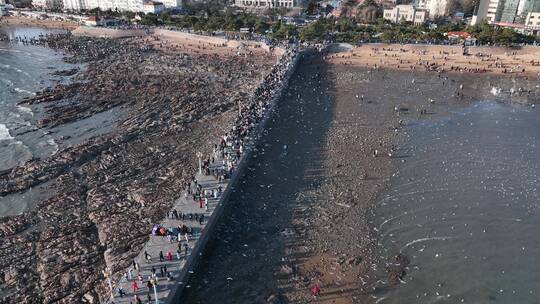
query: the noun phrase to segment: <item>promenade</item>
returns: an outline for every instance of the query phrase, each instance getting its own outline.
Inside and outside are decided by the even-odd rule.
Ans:
[[[182,271],[186,271],[184,267],[199,239],[202,231],[207,224],[223,194],[228,184],[228,179],[218,180],[215,175],[208,175],[199,173],[194,176],[198,186],[191,182],[191,188],[195,193],[198,189],[202,196],[194,200],[192,194],[186,191],[180,198],[176,200],[173,207],[164,220],[159,223],[159,228],[155,227],[148,241],[125,274],[118,283],[113,285],[113,296],[110,303],[150,303],[166,303],[170,293],[177,288],[182,288],[185,283],[177,280]],[[228,171],[227,166],[232,163],[215,153],[214,162],[207,165],[205,169],[211,172],[223,173]],[[230,149],[226,147],[224,155],[232,155]],[[160,228],[166,229],[167,234],[159,233]],[[119,295],[120,288],[125,294]],[[186,270],[191,272],[191,268]]]

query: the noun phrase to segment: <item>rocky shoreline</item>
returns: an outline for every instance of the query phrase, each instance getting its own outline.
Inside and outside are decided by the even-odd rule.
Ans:
[[[125,115],[116,119],[114,131],[67,148],[46,159],[34,159],[18,167],[0,173],[0,195],[4,196],[46,185],[53,196],[38,203],[37,207],[20,215],[0,218],[0,236],[3,241],[0,250],[0,298],[8,303],[97,302],[105,292],[102,270],[107,266],[116,273],[124,270],[138,253],[152,226],[168,212],[173,199],[179,196],[184,182],[191,176],[196,151],[210,152],[216,138],[228,130],[233,123],[239,105],[247,104],[257,85],[269,71],[275,60],[271,55],[264,58],[184,53],[165,53],[155,50],[141,39],[108,39],[73,37],[69,35],[54,35],[41,39],[41,44],[67,53],[66,61],[87,64],[86,68],[73,76],[73,82],[49,88],[22,102],[43,110],[45,117],[39,121],[39,127],[45,129],[66,125],[114,108],[121,108]]]

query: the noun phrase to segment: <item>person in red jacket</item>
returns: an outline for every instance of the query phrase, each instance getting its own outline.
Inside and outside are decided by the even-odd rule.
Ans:
[[[320,292],[320,288],[318,284],[315,284],[314,288],[313,286],[313,296],[315,297],[319,296]]]
[[[138,281],[134,281],[132,282],[133,292],[136,293],[137,293],[139,289],[137,282]]]

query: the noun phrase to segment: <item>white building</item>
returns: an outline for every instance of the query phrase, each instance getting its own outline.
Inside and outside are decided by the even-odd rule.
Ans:
[[[402,20],[411,22],[415,24],[421,24],[425,22],[427,16],[427,12],[423,10],[419,10],[412,5],[398,5],[393,8],[384,10],[383,18],[392,22],[395,23],[401,22]]]
[[[182,0],[160,0],[161,4],[162,2],[164,6],[166,8],[177,8],[182,7]]]
[[[143,4],[143,12],[147,14],[149,13],[156,14],[156,15],[162,13],[165,9],[165,7],[162,2],[146,1]]]
[[[440,16],[447,16],[449,12],[449,4],[450,4],[449,0],[415,0],[414,2],[414,6],[418,9],[424,10],[428,10],[429,18],[434,18]]]
[[[429,16],[430,18],[434,18],[440,16],[447,16],[449,12],[449,1],[447,0],[427,0],[427,6],[426,8],[429,12]]]
[[[536,28],[537,30],[540,29],[540,12],[529,12],[527,15],[525,23],[525,26],[528,28]]]
[[[299,1],[295,0],[234,0],[234,5],[238,7],[247,8],[256,8],[260,9],[273,8],[277,8],[281,7],[290,8],[299,7],[300,5]]]
[[[85,9],[88,10],[98,8],[103,11],[111,10],[114,11],[122,11],[143,12],[145,8],[144,9],[144,4],[145,0],[33,0],[34,2],[57,1],[63,1],[63,5],[64,9],[68,10],[77,11]],[[164,8],[174,8],[182,6],[182,0],[166,0],[161,2]],[[156,7],[159,11],[162,7],[158,5],[159,6]]]
[[[84,9],[88,9],[87,5],[85,0],[63,0],[63,6],[64,10],[73,11],[79,11]]]

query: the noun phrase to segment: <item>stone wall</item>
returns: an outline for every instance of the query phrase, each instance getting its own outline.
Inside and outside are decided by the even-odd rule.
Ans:
[[[177,303],[180,299],[185,285],[188,281],[190,276],[189,272],[194,270],[200,261],[200,257],[205,249],[216,227],[220,217],[226,208],[231,193],[239,182],[256,145],[263,133],[265,126],[275,110],[276,106],[288,84],[290,78],[294,72],[303,53],[298,53],[292,62],[279,90],[273,97],[269,103],[269,107],[262,120],[254,130],[252,140],[247,146],[246,150],[241,157],[236,170],[229,181],[228,185],[220,199],[215,209],[201,233],[201,235],[192,251],[190,256],[176,280],[178,284],[178,288],[170,293],[165,303]]]

